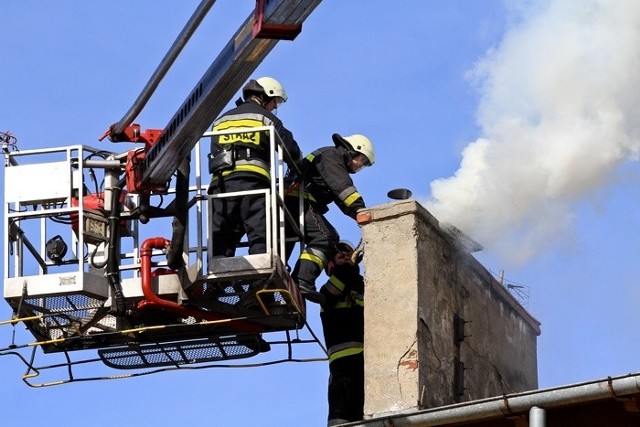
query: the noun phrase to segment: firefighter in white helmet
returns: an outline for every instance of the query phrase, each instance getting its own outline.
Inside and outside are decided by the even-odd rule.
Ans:
[[[332,134],[334,145],[321,148],[306,156],[301,165],[303,175],[302,180],[294,180],[304,183],[304,189],[296,188],[297,183],[292,184],[286,198],[287,207],[294,217],[298,216],[298,199],[299,191],[304,190],[305,206],[305,228],[304,233],[305,247],[292,272],[292,277],[297,284],[303,297],[312,302],[319,303],[324,302],[324,296],[316,290],[315,281],[329,261],[333,259],[339,239],[338,233],[324,215],[328,211],[330,203],[335,203],[345,214],[355,219],[358,210],[365,208],[364,200],[353,183],[351,175],[375,163],[375,154],[373,145],[367,136],[356,134],[344,137],[338,134]],[[291,253],[294,247],[290,244],[287,248],[287,258]],[[290,230],[286,235],[292,235]]]
[[[212,137],[209,159],[209,170],[212,176],[208,193],[212,194],[270,188],[270,147],[269,136],[266,132],[251,131],[251,128],[273,125],[291,156],[286,163],[299,163],[302,156],[301,151],[292,134],[272,112],[280,104],[288,99],[283,86],[276,79],[269,77],[262,77],[248,82],[242,90],[243,97],[236,102],[236,107],[226,112],[213,123],[213,130],[223,130],[238,129],[243,131],[236,134],[225,134]],[[263,195],[250,195],[241,197],[213,199],[212,206],[211,233],[211,252],[208,257],[234,256],[238,244],[242,236],[246,233],[249,244],[249,254],[266,253],[266,225]]]

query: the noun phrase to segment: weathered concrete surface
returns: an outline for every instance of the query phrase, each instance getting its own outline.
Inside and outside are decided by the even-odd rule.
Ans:
[[[362,227],[365,250],[364,266],[366,283],[365,326],[365,414],[368,417],[434,407],[537,388],[536,339],[540,332],[539,325],[472,255],[467,252],[456,237],[440,227],[437,220],[423,207],[412,199],[370,208],[368,212],[373,220]],[[457,316],[460,320],[458,331],[462,333],[456,338],[454,323]]]

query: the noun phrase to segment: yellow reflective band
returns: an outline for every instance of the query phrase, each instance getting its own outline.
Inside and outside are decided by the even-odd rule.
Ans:
[[[324,268],[324,261],[319,257],[313,254],[307,252],[303,252],[300,257],[301,260],[306,260],[314,263],[320,267],[321,269]]]
[[[347,308],[351,308],[353,305],[351,301],[349,300],[345,300],[347,301],[341,301],[335,304],[334,308],[338,309],[343,308],[341,309]]]
[[[298,197],[300,193],[299,190],[295,189],[286,194],[287,196]],[[316,202],[316,199],[309,193],[305,192],[304,194],[304,198],[310,201]]]
[[[322,286],[327,290],[327,291],[333,295],[338,296],[342,295],[342,289],[341,289],[329,280]]]
[[[359,198],[361,198],[360,194],[358,192],[354,192],[344,200],[344,204],[348,207],[356,200]]]
[[[329,358],[329,362],[331,362],[344,357],[350,356],[364,352],[362,347],[357,347],[355,348],[349,348],[335,352],[335,353],[331,354]]]
[[[240,133],[227,134],[219,135],[218,144],[226,144],[241,143],[259,145],[260,143],[260,137],[259,132],[238,132]]]
[[[234,133],[218,135],[218,144],[224,144],[241,143],[259,145],[260,143],[260,133],[256,131],[251,131],[252,128],[265,126],[261,120],[245,118],[246,119],[226,120],[213,126],[213,130],[216,131],[227,130],[236,128],[239,130]]]
[[[345,288],[345,284],[336,277],[337,276],[332,275],[329,279],[329,282],[334,286],[340,291],[342,292]]]
[[[264,168],[252,165],[238,165],[232,170],[226,171],[222,173],[222,176],[225,177],[233,173],[238,172],[250,172],[259,174],[265,177],[270,180],[270,173],[266,170]],[[214,174],[214,179],[216,176]]]
[[[307,154],[306,158],[309,162],[313,162],[314,158],[315,158],[315,154],[313,153],[312,153],[308,155]]]
[[[225,130],[233,128],[246,128],[261,127],[265,125],[262,122],[262,121],[254,119],[240,119],[236,120],[226,120],[220,123],[215,125],[213,128],[214,131]]]

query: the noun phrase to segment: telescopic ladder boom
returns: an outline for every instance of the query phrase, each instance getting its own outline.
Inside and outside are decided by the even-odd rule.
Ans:
[[[222,50],[165,127],[160,136],[146,154],[141,165],[141,183],[146,186],[161,186],[168,182],[182,159],[186,158],[202,135],[280,39],[293,39],[301,30],[302,23],[318,5],[322,0],[257,0],[255,12],[249,16]],[[164,61],[172,61],[192,29],[197,24],[212,2],[211,0],[202,0],[207,5],[201,5],[177,40],[159,68],[164,73],[167,68]],[[112,127],[111,131],[124,129],[127,124],[121,121]],[[113,140],[122,140],[119,135],[114,132],[109,136]],[[133,114],[129,113],[125,116],[130,122],[134,119]],[[143,93],[149,92],[146,87]],[[154,81],[153,77],[148,86]]]

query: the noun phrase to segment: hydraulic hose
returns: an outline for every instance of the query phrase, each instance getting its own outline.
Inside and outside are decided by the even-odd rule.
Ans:
[[[119,316],[124,315],[126,310],[120,275],[119,266],[120,234],[120,204],[119,202],[122,189],[126,182],[123,177],[114,187],[112,193],[110,214],[108,218],[109,228],[109,242],[106,269],[106,277],[112,289],[115,302],[115,312],[112,306],[112,313]]]
[[[144,309],[150,307],[161,309],[185,317],[191,316],[199,320],[203,320],[227,322],[230,327],[243,332],[256,333],[263,332],[264,328],[258,324],[242,320],[233,320],[215,313],[185,306],[178,303],[161,298],[154,292],[152,283],[153,277],[151,270],[151,258],[153,249],[162,249],[166,248],[170,245],[170,241],[164,238],[158,237],[146,239],[141,246],[140,254],[141,262],[141,276],[144,299],[138,302],[137,309]]]
[[[183,258],[185,237],[187,227],[188,215],[188,200],[189,184],[190,162],[190,156],[181,162],[177,170],[175,203],[173,211],[175,212],[172,224],[172,236],[167,253],[167,262],[170,269],[177,270],[184,267],[185,263]]]
[[[215,2],[215,0],[202,0],[197,8],[155,71],[130,109],[120,121],[112,126],[110,130],[111,134],[121,134],[127,126],[130,125],[144,107],[157,87],[168,71],[190,38]]]

